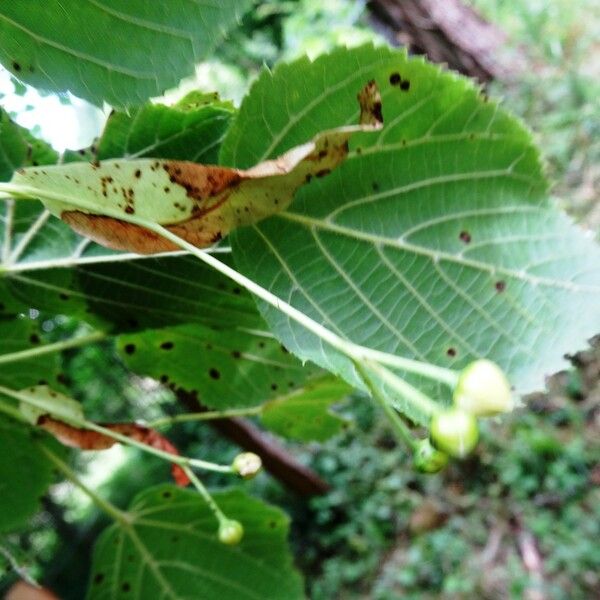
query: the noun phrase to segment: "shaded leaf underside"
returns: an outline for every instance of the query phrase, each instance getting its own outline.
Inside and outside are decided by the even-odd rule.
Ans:
[[[457,368],[483,355],[502,364],[521,393],[540,387],[544,376],[561,367],[563,354],[580,348],[600,327],[600,254],[596,245],[550,204],[536,149],[524,128],[495,104],[486,101],[468,82],[391,49],[365,47],[351,51],[339,50],[312,63],[305,59],[263,74],[243,104],[222,147],[222,162],[243,166],[279,153],[329,123],[351,122],[355,115],[345,101],[365,77],[376,81],[381,90],[385,127],[379,134],[352,140],[349,159],[332,175],[301,190],[290,209],[256,225],[238,230],[231,236],[236,263],[245,274],[341,336],[369,347]],[[355,381],[350,364],[275,309],[261,304],[261,311],[277,335],[291,350]],[[300,90],[290,98],[289,89]]]

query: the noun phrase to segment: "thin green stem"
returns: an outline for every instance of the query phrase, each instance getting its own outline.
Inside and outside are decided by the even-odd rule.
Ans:
[[[82,482],[75,472],[63,461],[55,454],[45,446],[40,444],[40,449],[55,466],[61,472],[75,485],[81,489],[95,504],[114,520],[123,524],[127,524],[127,517],[125,513],[103,498]]]
[[[187,466],[182,466],[182,468],[196,489],[201,495],[220,524],[228,520],[227,518],[216,503],[204,485],[191,469]]]
[[[183,467],[187,466],[222,473],[233,473],[233,468],[229,465],[221,465],[199,459],[192,458],[175,455],[158,449],[109,429],[86,420],[81,423],[81,427],[92,430],[112,438],[124,444],[136,447],[148,453]]]
[[[126,445],[133,446],[153,455],[180,466],[188,466],[201,469],[224,473],[235,473],[230,465],[220,465],[199,459],[192,458],[175,455],[158,449],[87,420],[78,418],[71,414],[69,423],[75,426],[85,429],[95,431]],[[17,391],[0,385],[0,393],[1,393],[42,410],[47,412],[47,407],[45,403],[32,396],[26,391]]]
[[[133,215],[124,214],[116,210],[98,206],[93,203],[33,187],[7,183],[0,183],[0,190],[13,194],[15,198],[44,198],[51,201],[61,202],[94,214],[101,214],[134,224],[154,232],[181,248],[187,251],[277,309],[319,337],[333,347],[355,361],[371,360],[440,381],[454,388],[458,379],[458,372],[427,363],[374,350],[351,342],[342,338],[291,305],[205,251],[199,249],[159,224],[141,219]]]
[[[54,343],[35,347],[29,349],[0,355],[0,364],[5,364],[25,360],[46,354],[60,352],[69,349],[78,347],[96,342],[106,338],[107,334],[103,332],[97,331],[92,333],[85,335]]]
[[[172,425],[178,423],[213,420],[235,417],[243,417],[261,414],[264,409],[262,405],[257,407],[225,410],[223,411],[212,411],[192,413],[187,413],[171,416],[159,418],[147,423],[147,427],[155,428]]]
[[[413,452],[415,451],[418,443],[407,426],[394,408],[389,403],[385,397],[380,392],[378,387],[369,374],[367,369],[361,362],[355,362],[355,367],[361,376],[372,396],[382,408],[388,417],[394,430],[401,441],[405,442]]]
[[[401,396],[421,412],[430,416],[440,411],[440,407],[429,397],[386,368],[381,366],[379,363],[371,361],[364,361],[364,363],[388,385],[398,392]]]

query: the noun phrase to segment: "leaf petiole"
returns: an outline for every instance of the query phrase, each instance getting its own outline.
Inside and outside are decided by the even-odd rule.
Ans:
[[[261,405],[256,407],[226,410],[222,411],[209,411],[203,412],[187,413],[165,417],[158,418],[146,424],[148,427],[155,428],[181,423],[222,419],[234,417],[242,417],[260,415],[265,408]]]
[[[458,380],[458,373],[449,369],[371,349],[354,343],[340,337],[302,312],[245,276],[208,253],[199,249],[159,224],[104,207],[100,211],[98,206],[83,200],[32,187],[0,182],[0,190],[13,194],[15,198],[38,198],[70,205],[92,214],[100,214],[134,224],[154,232],[195,256],[227,277],[239,284],[253,294],[285,314],[342,353],[353,361],[362,361],[369,360],[420,375],[443,383],[453,388]]]

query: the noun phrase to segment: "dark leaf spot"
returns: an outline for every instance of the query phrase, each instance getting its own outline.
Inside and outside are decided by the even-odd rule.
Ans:
[[[167,383],[169,379],[168,375],[164,374],[160,376],[160,380],[163,384]]]
[[[237,350],[233,350],[231,354],[232,354],[233,358],[237,359],[241,358],[241,352]]]
[[[395,72],[390,75],[389,80],[389,81],[391,85],[398,85],[401,81],[401,77],[399,73]]]
[[[135,344],[131,343],[125,345],[124,350],[126,354],[131,355],[135,353],[136,349],[136,348]]]
[[[162,493],[162,497],[165,499],[168,499],[172,497],[172,493],[169,491],[165,491]]]
[[[272,388],[270,389],[274,391],[278,389],[278,385],[276,383],[272,383],[270,387]]]
[[[59,296],[60,299],[64,301],[65,301],[69,300],[70,296],[68,294],[64,293],[60,293]]]
[[[163,342],[160,346],[161,349],[165,350],[169,350],[173,349],[174,345],[174,343],[170,341],[165,341],[167,342]]]
[[[408,80],[403,80],[400,84],[400,89],[403,91],[408,91],[410,88],[410,81]]]
[[[447,349],[446,353],[449,357],[453,357],[456,356],[457,352],[455,348],[453,347],[451,347]]]
[[[128,592],[131,590],[131,586],[128,582],[124,582],[121,586],[121,590],[124,592]]]
[[[141,176],[141,170],[139,169],[137,169],[134,174],[135,177],[139,179]]]
[[[14,70],[18,72],[21,70],[21,66],[18,62],[14,61],[12,65]]]
[[[506,288],[506,282],[500,280],[495,283],[495,288],[498,293],[499,293],[503,292]]]
[[[209,375],[212,379],[216,380],[220,379],[221,375],[219,371],[217,369],[213,368],[212,367],[209,371]]]
[[[462,230],[459,235],[459,239],[463,242],[467,244],[471,242],[471,236],[469,232],[465,230]]]
[[[39,335],[35,333],[32,333],[29,338],[30,342],[33,344],[39,344],[41,340],[40,339]]]
[[[98,585],[99,584],[103,582],[105,578],[105,575],[102,573],[98,573],[94,576],[93,580],[94,584]]]

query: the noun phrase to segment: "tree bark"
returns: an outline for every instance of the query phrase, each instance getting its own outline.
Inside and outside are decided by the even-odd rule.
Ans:
[[[476,11],[459,0],[370,0],[369,4],[373,26],[394,45],[404,45],[412,52],[425,55],[433,62],[446,64],[452,69],[485,83],[493,79],[509,80],[517,73],[523,69],[523,60],[506,48],[506,36],[499,28],[483,19]]]

